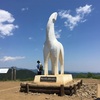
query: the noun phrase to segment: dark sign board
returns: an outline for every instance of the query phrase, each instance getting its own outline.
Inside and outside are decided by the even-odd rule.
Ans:
[[[44,76],[40,77],[40,82],[56,82],[56,77],[42,77]]]

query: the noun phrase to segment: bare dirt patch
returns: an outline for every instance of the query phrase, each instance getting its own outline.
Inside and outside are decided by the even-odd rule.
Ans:
[[[37,93],[28,93],[28,94],[23,92],[19,92],[20,88],[20,83],[22,82],[18,81],[13,82],[13,81],[0,82],[0,100],[94,100],[96,99],[97,89],[97,84],[100,84],[100,80],[92,79],[83,79],[83,84],[80,90],[78,90],[76,94],[71,96],[66,95],[62,97],[59,96],[55,94],[51,94]]]

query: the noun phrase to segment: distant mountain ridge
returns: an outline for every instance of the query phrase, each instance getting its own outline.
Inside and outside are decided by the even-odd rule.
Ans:
[[[35,75],[37,75],[37,69],[32,69],[20,68],[16,68],[16,80],[27,80],[25,81],[30,80],[34,80]],[[72,74],[73,78],[93,78],[100,79],[100,73],[96,73],[86,72],[88,73],[84,72],[68,72],[66,71],[63,73],[68,74]],[[11,69],[10,67],[7,73],[2,73],[0,74],[0,78],[1,82],[3,80],[11,80]],[[49,69],[49,74],[51,74],[51,72]]]

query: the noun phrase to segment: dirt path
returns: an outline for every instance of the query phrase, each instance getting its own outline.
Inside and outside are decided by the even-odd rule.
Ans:
[[[91,97],[86,96],[88,97],[84,96],[85,95],[87,94],[85,94],[81,96],[80,94],[81,91],[86,88],[86,90],[84,90],[85,91],[81,93],[81,94],[89,91],[86,91],[88,88],[92,90],[95,90],[92,88],[98,88],[94,86],[97,86],[97,84],[100,84],[100,80],[87,79],[83,79],[84,83],[82,88],[81,88],[79,92],[78,90],[78,94],[71,96],[66,95],[62,97],[59,96],[55,94],[48,94],[40,93],[42,94],[38,93],[30,93],[26,94],[28,93],[19,92],[20,88],[20,83],[21,83],[20,81],[12,82],[14,81],[0,82],[0,100],[94,100],[94,97],[89,96]],[[97,91],[94,92],[97,93]],[[92,92],[91,90],[90,92]],[[92,87],[89,87],[90,86]]]
[[[16,88],[19,88],[19,86],[17,86],[15,87],[9,88],[1,90],[0,91],[1,92],[12,90]]]

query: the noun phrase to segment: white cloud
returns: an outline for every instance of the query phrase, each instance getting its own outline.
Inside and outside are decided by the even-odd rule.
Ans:
[[[15,19],[14,18],[11,13],[7,12],[9,11],[1,10],[0,8],[0,37],[4,38],[5,36],[9,36],[13,35],[13,32],[12,31],[17,28],[18,28],[18,25],[14,25],[13,23]]]
[[[61,29],[57,31],[55,31],[55,35],[57,39],[61,37],[59,36],[62,34],[59,34],[63,31]]]
[[[86,5],[83,7],[76,8],[77,15],[78,14],[82,14],[84,16],[86,14],[88,14],[93,10],[91,9],[92,5]]]
[[[62,10],[59,12],[59,16],[62,18],[65,18],[67,20],[64,22],[65,26],[70,28],[70,30],[73,30],[76,25],[77,27],[78,23],[81,23],[86,22],[85,16],[89,14],[90,12],[91,14],[92,9],[92,5],[85,5],[85,6],[77,8],[76,9],[76,14],[77,15],[73,16],[69,13],[72,11],[68,10]]]
[[[25,57],[18,56],[14,57],[10,56],[5,56],[1,59],[0,60],[1,61],[5,62],[8,61],[13,61],[23,59],[25,59]]]
[[[29,9],[27,6],[26,8],[22,8],[21,11],[28,11]]]

